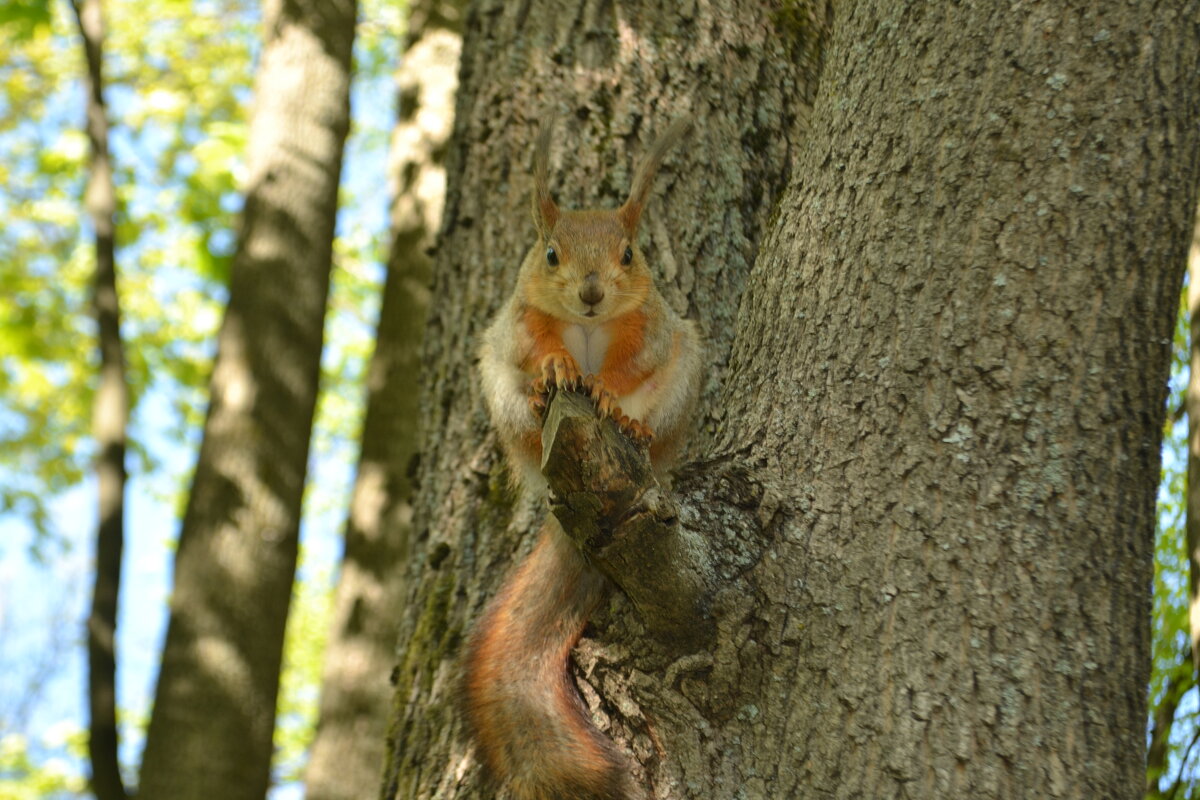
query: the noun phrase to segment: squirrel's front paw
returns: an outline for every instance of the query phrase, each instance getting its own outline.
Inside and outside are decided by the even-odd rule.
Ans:
[[[648,445],[652,442],[654,435],[652,430],[644,424],[625,415],[617,403],[616,397],[605,386],[602,379],[595,375],[588,375],[583,382],[583,388],[593,401],[601,418],[612,418],[622,432],[637,443],[643,445]]]
[[[568,353],[548,353],[542,360],[540,367],[541,375],[533,383],[531,388],[533,393],[546,394],[553,388],[565,390],[573,390],[579,388],[582,384],[582,376],[578,366],[573,357]]]
[[[628,417],[623,416],[618,422],[622,431],[636,443],[643,446],[648,446],[652,444],[654,437],[654,433],[650,427],[638,421],[629,419]]]
[[[549,395],[552,389],[573,390],[580,388],[583,382],[578,365],[570,354],[565,353],[550,353],[543,358],[540,367],[541,375],[531,383],[528,398],[529,407],[539,419],[544,415],[549,399]]]
[[[599,415],[603,418],[608,417],[614,417],[614,410],[618,416],[620,412],[614,395],[608,390],[599,376],[590,373],[583,381],[583,389],[595,404]]]

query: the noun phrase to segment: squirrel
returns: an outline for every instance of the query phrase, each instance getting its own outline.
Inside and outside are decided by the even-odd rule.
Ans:
[[[515,480],[538,497],[549,491],[540,472],[542,419],[551,389],[581,391],[594,399],[598,415],[614,419],[626,436],[648,447],[652,467],[664,481],[690,427],[701,381],[702,348],[695,324],[677,314],[658,292],[637,242],[638,226],[656,173],[666,153],[690,128],[688,120],[676,121],[657,139],[634,176],[628,199],[616,210],[561,210],[548,188],[549,125],[540,132],[535,151],[533,214],[537,238],[521,265],[516,290],[483,334],[479,355],[482,392]],[[594,608],[608,595],[610,581],[590,565],[551,514],[543,524],[535,548],[503,585],[477,622],[467,644],[463,689],[466,720],[485,768],[520,800],[626,800],[632,795],[626,762],[610,740],[594,727],[568,671],[569,656]]]

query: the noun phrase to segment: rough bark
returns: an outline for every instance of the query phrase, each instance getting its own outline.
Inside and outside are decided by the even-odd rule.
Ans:
[[[747,604],[751,630],[740,647],[718,641],[710,688],[724,663],[737,664],[737,696],[757,708],[755,724],[725,727],[730,780],[772,781],[770,794],[890,797],[1134,797],[1143,789],[1154,502],[1172,327],[1197,178],[1197,5],[1092,8],[1081,3],[1016,9],[986,3],[928,4],[855,3],[836,17],[812,134],[790,192],[751,279],[724,401],[729,416],[712,461],[688,486],[714,486],[692,502],[712,517],[711,493],[740,474],[762,517],[774,520],[744,592],[769,596]]]
[[[391,245],[375,348],[368,374],[368,392],[359,464],[345,537],[345,549],[334,602],[333,627],[326,656],[318,725],[305,778],[308,800],[358,800],[376,795],[379,790],[391,688],[387,679],[395,663],[396,611],[403,601],[404,567],[410,548],[414,460],[416,456],[419,357],[432,273],[429,251],[439,224],[444,196],[444,153],[452,125],[464,2],[419,0],[410,6],[408,40],[396,77],[399,99],[399,118],[392,137],[389,168],[392,203],[390,227]]]
[[[92,285],[92,306],[97,325],[99,365],[93,419],[97,450],[96,467],[98,498],[95,580],[87,625],[90,785],[98,800],[124,800],[127,796],[119,766],[118,747],[115,640],[123,549],[126,437],[129,408],[129,393],[126,379],[115,256],[116,195],[108,143],[108,118],[103,71],[104,26],[102,0],[72,0],[87,66],[86,131],[90,147],[89,171],[84,201],[93,232],[96,265]]]
[[[300,511],[318,376],[343,144],[348,127],[351,50],[356,12],[353,0],[330,2],[271,0],[264,5],[265,45],[257,78],[249,144],[247,193],[232,270],[228,305],[221,329],[202,444],[178,546],[170,619],[141,774],[140,798],[220,798],[259,800],[267,793],[283,636],[296,562]]]
[[[487,797],[454,709],[459,651],[466,632],[509,568],[532,544],[531,530],[547,511],[514,501],[485,417],[474,371],[475,338],[513,287],[519,264],[534,234],[529,212],[532,146],[540,122],[556,117],[550,184],[561,205],[615,207],[625,198],[636,159],[673,118],[689,112],[703,123],[666,161],[642,226],[641,244],[667,300],[698,319],[712,349],[705,396],[715,398],[727,358],[740,291],[769,216],[785,183],[815,85],[817,35],[821,26],[798,6],[729,2],[683,9],[671,3],[510,3],[478,2],[468,14],[455,127],[448,165],[447,208],[434,276],[434,292],[423,359],[421,468],[414,503],[414,537],[400,622],[400,652],[384,796],[391,798]],[[650,746],[642,735],[639,752]]]
[[[1077,4],[1017,8],[976,2],[836,4],[803,147],[770,98],[754,98],[743,152],[726,133],[745,84],[710,67],[702,86],[688,87],[700,133],[689,152],[668,162],[649,238],[670,297],[689,306],[710,335],[718,397],[708,394],[712,436],[703,438],[675,482],[680,527],[712,566],[712,644],[678,646],[626,599],[673,585],[633,570],[615,577],[621,591],[577,651],[583,694],[598,723],[633,758],[634,779],[650,797],[1135,797],[1143,788],[1153,519],[1170,338],[1198,173],[1197,6],[1092,8]],[[551,176],[569,204],[617,198],[628,162],[607,149],[626,132],[624,103],[650,85],[668,95],[656,106],[655,128],[699,60],[783,69],[780,30],[742,51],[737,39],[768,28],[748,10],[719,13],[728,50],[707,51],[711,6],[689,10],[686,54],[646,27],[680,18],[611,10],[590,16],[525,5],[480,12],[469,20],[438,295],[456,302],[436,305],[426,355],[431,384],[421,409],[427,423],[409,612],[405,615],[386,797],[481,797],[475,767],[448,709],[466,622],[514,556],[514,537],[536,514],[507,495],[470,381],[470,338],[511,285],[527,196],[527,146],[514,152],[512,96],[547,64],[569,70],[562,164],[595,164],[590,178]],[[603,114],[574,98],[603,71],[585,57],[636,52],[635,43],[655,48],[651,81],[621,80]],[[733,251],[750,260],[762,231],[731,212],[770,208],[788,163],[754,151],[764,141],[799,156],[751,274],[729,261]],[[748,184],[761,188],[766,203],[741,205],[720,194]],[[736,324],[720,293],[742,298]],[[710,251],[708,245],[738,241],[746,250]],[[618,37],[595,33],[613,15]]]

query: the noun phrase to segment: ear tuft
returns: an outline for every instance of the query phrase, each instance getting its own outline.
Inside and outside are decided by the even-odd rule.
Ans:
[[[542,239],[548,238],[559,217],[559,209],[549,191],[548,184],[550,144],[553,127],[553,119],[544,122],[536,140],[534,160],[534,188],[532,210],[535,225]]]
[[[677,119],[658,137],[643,160],[636,173],[631,186],[629,197],[617,212],[624,227],[631,237],[636,230],[650,193],[655,175],[666,155],[676,143],[688,133],[692,126],[692,119],[686,116]]]

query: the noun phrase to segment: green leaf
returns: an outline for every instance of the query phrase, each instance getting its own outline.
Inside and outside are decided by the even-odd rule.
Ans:
[[[51,22],[50,0],[0,0],[0,27],[9,35],[19,40],[28,40],[41,30],[49,27]]]

